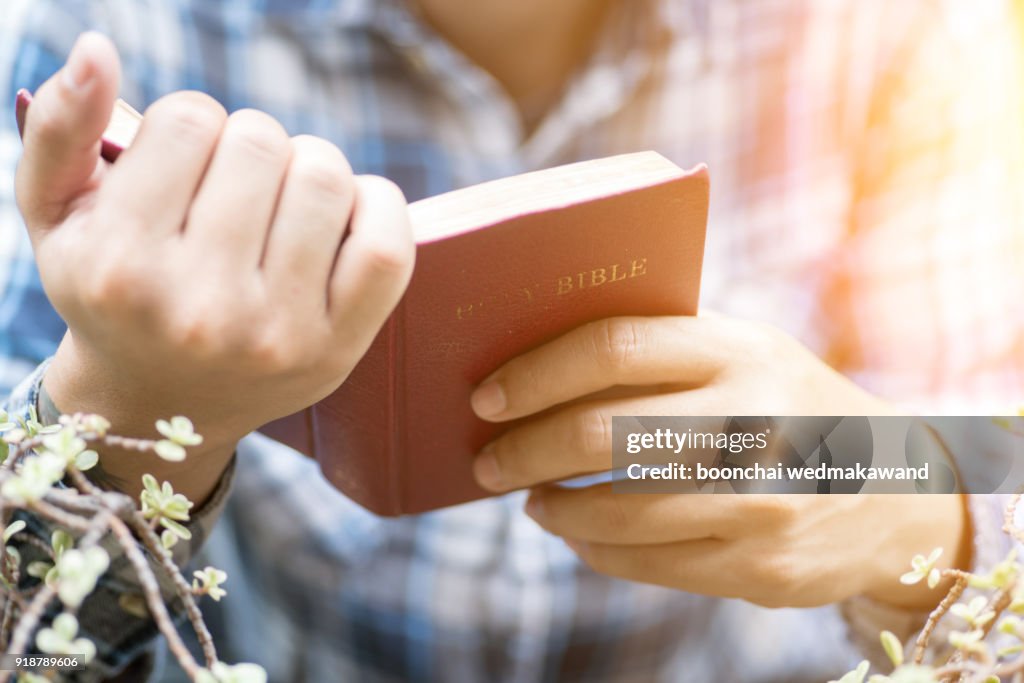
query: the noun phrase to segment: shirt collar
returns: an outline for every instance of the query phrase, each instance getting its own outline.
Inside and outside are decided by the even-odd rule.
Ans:
[[[456,103],[479,114],[483,153],[522,155],[522,167],[529,168],[554,162],[574,132],[615,113],[627,103],[672,43],[702,30],[708,0],[618,0],[606,21],[591,57],[572,79],[561,101],[552,108],[529,138],[523,137],[513,104],[493,78],[462,55],[417,16],[409,0],[264,0],[264,15],[269,21],[280,20],[305,38],[304,46],[314,60],[327,64],[338,55],[332,44],[347,30],[375,34],[397,51],[422,78],[433,81]]]

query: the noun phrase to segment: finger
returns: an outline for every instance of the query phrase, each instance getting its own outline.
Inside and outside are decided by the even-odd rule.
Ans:
[[[174,235],[181,231],[201,181],[212,156],[226,118],[224,108],[209,96],[195,92],[181,92],[163,97],[147,109],[144,119],[131,147],[120,155],[117,163],[110,168],[102,189],[100,206],[113,214],[96,222],[101,228],[113,221],[151,237]]]
[[[611,482],[582,488],[569,488],[553,485],[542,486],[533,490],[526,506],[526,512],[539,524],[553,534],[575,540],[626,545],[661,544],[709,538],[728,540],[756,534],[767,535],[793,522],[800,513],[800,504],[791,497],[771,495],[718,495],[691,493],[665,494],[628,494],[615,492]]]
[[[617,385],[646,385],[672,383],[701,384],[712,378],[721,366],[719,327],[713,321],[687,317],[644,318],[640,317],[618,317],[584,325],[541,347],[509,361],[480,385],[471,397],[472,408],[481,418],[497,421],[509,420],[532,414],[563,402]]]
[[[241,110],[228,117],[214,153],[190,211],[185,231],[185,242],[198,254],[219,259],[223,267],[230,271],[257,267],[262,255],[292,152],[291,140],[282,126],[269,115],[253,110]]]
[[[299,295],[319,302],[325,311],[327,303],[328,280],[337,251],[349,221],[355,189],[350,166],[341,151],[329,142],[309,136],[300,136],[293,139],[292,158],[268,240],[263,266],[268,278],[289,282],[286,291],[292,291],[292,285],[315,287],[315,291],[305,292]]]
[[[349,232],[340,249],[330,283],[329,310],[337,328],[344,328],[362,335],[364,330],[378,330],[401,297],[412,273],[415,251],[406,202],[400,189],[390,181],[376,176],[355,176],[355,198]]]
[[[721,393],[713,387],[682,392],[671,396],[651,395],[625,400],[587,402],[572,406],[527,422],[510,430],[485,446],[474,462],[473,470],[479,485],[493,491],[506,491],[591,473],[609,471],[612,467],[612,418],[617,415],[663,415],[668,410],[681,415],[718,415],[725,406]]]
[[[647,545],[621,545],[581,542],[568,542],[582,561],[595,571],[610,576],[678,589],[693,593],[726,597],[744,597],[749,593],[747,584],[751,580],[743,570],[747,560],[737,546],[737,542],[717,539],[702,539],[678,543]]]
[[[525,511],[546,530],[556,535],[576,540],[628,545],[669,543],[715,537],[722,538],[734,534],[741,523],[736,512],[744,507],[742,501],[730,501],[732,505],[718,505],[707,496],[699,494],[631,494],[615,493],[611,482],[582,488],[567,488],[556,486],[544,486],[532,491]]]
[[[18,201],[30,227],[52,228],[63,217],[68,203],[88,187],[100,167],[100,140],[111,117],[120,82],[120,64],[116,50],[108,39],[91,31],[80,36],[62,69],[41,86],[26,114],[24,137],[25,151],[18,172]]]

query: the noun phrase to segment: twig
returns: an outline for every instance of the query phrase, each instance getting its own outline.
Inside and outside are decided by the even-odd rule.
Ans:
[[[15,594],[11,593],[10,595],[5,596],[3,607],[2,617],[0,617],[0,644],[8,643],[10,635],[10,630],[13,624],[15,610],[18,605],[16,605]]]
[[[23,654],[31,636],[35,631],[47,608],[57,592],[55,587],[43,584],[29,604],[22,612],[7,649],[7,654]],[[109,520],[117,520],[114,516],[105,512],[100,512],[88,521],[74,517],[74,526],[84,532],[78,547],[85,549],[97,546],[107,530]],[[61,517],[67,514],[38,500],[30,505],[42,515]],[[6,683],[9,672],[0,672],[0,683]]]
[[[151,554],[160,560],[161,565],[173,582],[203,651],[208,667],[212,666],[217,660],[217,655],[215,645],[196,602],[191,587],[184,578],[174,562],[170,551],[164,548],[159,538],[138,512],[133,510],[129,522]]]
[[[38,500],[28,503],[29,507],[40,514],[65,527],[72,530],[84,533],[89,529],[89,524],[80,517],[66,512],[60,508],[43,500]]]
[[[203,651],[207,667],[211,667],[217,660],[215,645],[193,595],[191,587],[183,577],[170,552],[164,548],[154,530],[134,506],[130,498],[124,494],[105,492],[96,487],[82,472],[71,466],[67,471],[74,485],[87,494],[99,497],[103,500],[117,500],[119,516],[130,525],[151,555],[159,561],[162,568],[171,579],[174,585],[176,593],[183,604],[187,615]]]
[[[23,654],[31,635],[45,612],[47,607],[56,595],[56,589],[50,586],[45,586],[37,594],[22,613],[13,634],[11,642],[6,652],[14,655]],[[0,671],[0,683],[7,683],[10,672]]]
[[[193,679],[198,674],[199,666],[181,639],[168,612],[155,577],[131,530],[123,520],[118,517],[111,517],[110,527],[124,550],[127,558],[134,567],[149,608],[150,614],[167,641],[168,646],[188,676]]]
[[[1022,493],[1016,493],[1013,496],[1009,505],[1005,508],[1002,529],[1005,532],[1020,543],[1024,543],[1024,530],[1021,530],[1015,523],[1016,512],[1022,498]]]
[[[52,560],[54,557],[53,548],[41,539],[33,534],[21,532],[21,533],[15,535],[12,540],[16,539],[28,545],[32,545],[41,551]]]
[[[967,579],[965,575],[957,575],[954,583],[945,597],[940,603],[930,614],[923,628],[916,641],[913,659],[914,664],[922,664],[926,648],[931,636],[939,621],[948,611],[951,606],[960,598],[967,586]]]
[[[199,674],[199,665],[184,644],[171,616],[152,565],[152,560],[168,575],[200,642],[208,667],[218,660],[212,637],[203,619],[191,587],[174,561],[173,556],[162,544],[155,528],[151,527],[136,506],[135,500],[126,494],[103,490],[96,486],[71,463],[65,470],[73,488],[54,488],[26,506],[42,518],[83,537],[77,546],[84,549],[97,544],[105,534],[112,533],[133,568],[147,604],[150,616],[189,678]],[[57,593],[57,588],[40,583],[27,589],[0,596],[3,608],[0,617],[0,648],[9,653],[20,653],[29,645],[33,634]],[[152,452],[154,440],[129,438],[78,430],[73,415],[71,421],[60,423],[76,429],[77,435],[88,443],[94,443],[142,453]],[[0,470],[0,485],[15,475],[16,467],[26,454],[41,446],[49,434],[38,434],[13,444]],[[20,535],[19,539],[40,547],[52,558],[54,554],[44,541],[30,535]],[[0,502],[0,520],[7,518],[14,506]],[[4,683],[10,679],[9,672],[0,672],[0,683]],[[5,577],[12,572],[0,556]],[[12,638],[8,641],[7,634],[13,628]]]

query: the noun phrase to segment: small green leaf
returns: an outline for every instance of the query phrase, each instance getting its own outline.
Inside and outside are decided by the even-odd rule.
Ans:
[[[868,660],[863,660],[855,669],[845,674],[837,681],[830,681],[830,683],[863,683],[870,666]]]
[[[43,497],[50,490],[51,486],[65,476],[65,463],[61,457],[48,452],[29,456],[24,459],[16,476],[9,478],[0,488],[0,496],[17,505],[24,505],[35,501]]]
[[[1015,616],[1006,616],[998,623],[997,630],[1003,633],[1019,637],[1019,630],[1022,624],[1021,619]]]
[[[66,640],[61,637],[54,629],[48,628],[43,628],[38,633],[36,637],[36,644],[41,652],[53,654],[58,654],[66,645]]]
[[[44,438],[43,445],[46,450],[62,458],[65,463],[74,462],[75,458],[87,448],[86,441],[79,437],[75,429],[71,427],[58,427],[59,431]]]
[[[997,651],[997,657],[1005,657],[1024,652],[1024,645],[1020,644],[1004,647]]]
[[[122,593],[118,599],[119,606],[126,612],[131,615],[141,619],[148,619],[149,615],[148,606],[143,595],[135,593]]]
[[[192,536],[191,532],[185,527],[179,523],[167,517],[163,517],[160,519],[160,523],[166,530],[170,531],[183,540],[190,540]]]
[[[2,538],[3,542],[6,543],[16,534],[25,529],[27,525],[25,521],[21,520],[17,520],[7,526],[3,533]]]
[[[942,548],[936,548],[926,557],[917,553],[911,560],[912,570],[904,574],[899,578],[900,582],[906,585],[914,585],[927,577],[929,587],[932,588],[937,584],[941,576],[935,566],[943,551]]]
[[[192,423],[188,418],[181,416],[174,416],[169,422],[164,420],[158,420],[156,424],[157,431],[170,441],[181,446],[193,446],[201,444],[203,440],[202,436],[194,432],[194,427]]]
[[[99,458],[98,453],[94,450],[89,449],[82,452],[75,459],[75,466],[81,471],[86,471],[92,469],[98,462]]]
[[[54,565],[49,562],[43,561],[32,561],[26,568],[26,573],[30,576],[43,580],[53,567]]]
[[[266,683],[267,679],[267,675],[264,669],[258,665],[246,663],[231,665],[224,664],[223,662],[215,662],[211,669],[214,680],[218,683]]]
[[[80,606],[82,602],[94,589],[101,575],[105,572],[109,565],[109,557],[105,550],[99,547],[92,547],[85,550],[71,549],[66,550],[56,564],[57,588],[58,596],[65,605],[74,608]]]
[[[56,529],[51,536],[51,546],[57,559],[67,550],[74,546],[74,540],[70,533],[61,529]]]
[[[175,442],[168,440],[160,440],[154,446],[154,452],[163,460],[171,462],[180,462],[184,460],[186,456],[185,448]]]
[[[881,644],[887,656],[888,656],[894,667],[898,667],[902,665],[904,660],[904,649],[902,644],[895,634],[887,630],[881,632],[880,637]]]
[[[222,597],[226,596],[226,592],[221,586],[227,579],[227,573],[212,566],[207,566],[201,571],[198,570],[193,573],[194,578],[192,586],[194,592],[201,595],[203,594],[208,595],[215,601],[219,601]]]
[[[930,667],[917,665],[904,665],[895,670],[890,676],[888,680],[891,683],[937,683],[934,670]]]
[[[198,671],[194,679],[194,683],[219,683],[218,681],[208,669],[203,668]]]

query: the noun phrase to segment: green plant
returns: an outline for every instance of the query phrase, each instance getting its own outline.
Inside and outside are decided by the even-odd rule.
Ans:
[[[943,581],[952,580],[951,587],[939,604],[931,613],[913,645],[910,661],[905,661],[904,646],[894,634],[884,630],[880,635],[881,643],[894,668],[890,674],[869,674],[869,663],[865,661],[834,683],[982,683],[1024,683],[1024,592],[1024,567],[1017,559],[1016,549],[986,573],[974,573],[951,569],[939,570],[935,565],[943,551],[937,547],[928,556],[916,555],[911,562],[911,569],[899,579],[908,586],[925,580],[931,589]],[[1016,493],[1005,510],[1002,530],[1017,542],[1024,543],[1024,531],[1014,523],[1024,493]],[[926,663],[925,659],[939,623],[946,620],[952,621],[955,628],[946,635],[946,648],[934,647],[933,661]],[[1024,409],[1019,417],[995,417],[994,423],[1018,436],[1024,436]],[[978,593],[966,602],[959,602],[969,587]]]
[[[82,473],[97,465],[103,447],[117,447],[177,462],[186,457],[186,449],[203,441],[187,418],[177,417],[155,424],[162,440],[133,439],[109,434],[110,423],[100,416],[79,414],[61,417],[57,425],[42,426],[33,412],[27,420],[12,421],[0,410],[0,526],[3,530],[0,548],[0,651],[11,655],[28,654],[33,648],[51,655],[77,654],[91,660],[97,651],[93,643],[79,633],[78,609],[108,568],[111,560],[99,541],[112,534],[137,575],[146,605],[122,605],[126,611],[151,615],[183,670],[198,683],[266,683],[266,673],[254,664],[228,665],[218,660],[214,644],[199,610],[196,598],[207,595],[219,601],[225,594],[226,573],[211,566],[196,572],[190,585],[173,559],[170,549],[180,540],[188,540],[191,500],[147,474],[143,478],[138,507],[127,494],[101,490]],[[158,588],[157,576],[149,563],[150,557],[170,579],[202,647],[204,662],[201,667],[185,646]],[[24,519],[11,520],[20,510],[56,526],[48,545],[30,533]],[[60,680],[59,670],[37,670],[18,673],[18,680],[30,683]],[[24,562],[19,548],[28,544],[48,559]],[[59,605],[59,614],[47,625],[44,617]],[[0,670],[0,683],[7,683],[13,672]]]

